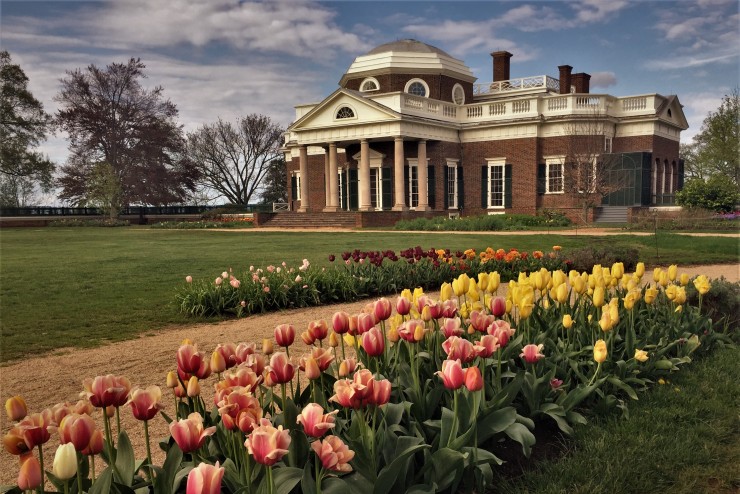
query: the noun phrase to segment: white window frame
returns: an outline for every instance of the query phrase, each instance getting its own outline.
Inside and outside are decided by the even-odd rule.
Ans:
[[[458,160],[447,160],[446,164],[447,168],[447,195],[448,209],[458,209]],[[450,200],[451,197],[454,200]]]
[[[506,159],[487,159],[488,173],[488,180],[486,185],[487,191],[487,205],[488,209],[497,210],[501,210],[505,209],[506,185]],[[501,181],[501,201],[500,205],[496,204],[492,201],[492,192],[493,172],[495,168],[498,172],[500,169]]]
[[[292,171],[292,176],[296,178],[296,195],[297,196],[292,199],[299,201],[301,200],[301,176],[300,171],[294,171],[293,173]]]
[[[429,87],[427,83],[423,79],[417,78],[413,78],[406,83],[404,90],[404,92],[410,95],[416,97],[422,97],[429,98],[430,94]],[[409,93],[409,89],[411,85],[418,82],[422,84],[425,89],[425,96],[420,96],[415,94]]]
[[[564,186],[564,175],[565,171],[564,162],[564,157],[554,157],[552,158],[546,158],[545,171],[545,194],[564,194],[565,191]],[[551,167],[555,167],[559,168],[560,174],[560,187],[556,190],[552,190],[550,181],[551,175]]]
[[[452,93],[452,102],[457,105],[461,106],[465,104],[465,93],[464,89],[461,84],[457,83],[453,86]],[[458,103],[455,99],[455,94],[458,89],[461,91],[462,97],[462,101]]]
[[[333,116],[335,121],[341,122],[351,120],[357,120],[358,116],[356,109],[352,106],[348,104],[344,103],[337,106],[334,110]],[[353,115],[352,117],[337,118],[339,111],[344,108],[348,108],[352,111]]]
[[[366,77],[361,83],[359,87],[360,92],[370,92],[377,91],[380,89],[380,85],[377,79],[373,77]],[[372,82],[376,85],[374,89],[363,89],[363,88],[367,82]]]
[[[338,175],[337,180],[339,200],[339,209],[343,211],[345,207],[344,200],[344,175],[346,171],[345,169],[340,167],[338,170]]]
[[[612,153],[613,145],[613,138],[609,136],[604,136],[605,138],[604,147],[604,151],[607,155]]]

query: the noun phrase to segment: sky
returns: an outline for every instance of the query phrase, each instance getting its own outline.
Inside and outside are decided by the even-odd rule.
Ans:
[[[740,84],[740,21],[738,0],[687,0],[645,1],[612,0],[554,1],[403,1],[387,2],[345,1],[129,0],[68,1],[0,0],[0,45],[27,74],[31,91],[51,114],[58,108],[54,99],[67,72],[93,64],[100,67],[138,57],[146,64],[144,87],[163,86],[165,96],[178,105],[180,122],[187,132],[220,118],[233,121],[250,113],[266,114],[285,127],[294,119],[294,105],[321,101],[338,87],[339,80],[355,58],[382,44],[399,39],[413,38],[435,46],[466,62],[480,83],[492,81],[492,51],[511,51],[511,78],[539,75],[558,76],[557,65],[573,65],[573,71],[591,73],[591,92],[624,96],[654,93],[677,94],[691,127],[681,135],[686,143],[699,131],[704,117],[719,106],[722,98]],[[67,157],[65,136],[58,133],[43,144],[42,150],[60,165]]]

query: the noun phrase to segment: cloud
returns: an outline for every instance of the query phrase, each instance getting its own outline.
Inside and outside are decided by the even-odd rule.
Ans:
[[[684,108],[685,115],[689,124],[689,129],[683,132],[681,137],[683,142],[689,142],[700,132],[702,123],[707,116],[709,112],[714,111],[720,106],[724,95],[729,94],[731,89],[727,87],[718,87],[716,91],[706,92],[687,93],[680,96],[680,101]]]
[[[571,6],[576,12],[577,21],[592,23],[613,19],[618,12],[628,7],[629,3],[625,0],[584,0],[580,2],[574,2]]]
[[[617,84],[617,80],[616,76],[614,72],[596,72],[591,75],[590,84],[591,87],[595,87],[606,88],[613,86]]]
[[[733,49],[731,53],[722,54],[714,56],[702,56],[688,55],[678,56],[670,58],[658,60],[649,60],[644,63],[644,67],[650,70],[679,70],[683,69],[703,66],[716,63],[722,63],[727,64],[735,62],[735,64],[740,56],[737,49]]]

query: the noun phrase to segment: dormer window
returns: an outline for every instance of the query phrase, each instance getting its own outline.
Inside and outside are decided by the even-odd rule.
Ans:
[[[427,85],[423,80],[419,79],[412,79],[407,83],[405,88],[405,92],[409,94],[421,97],[429,97],[429,89]]]
[[[342,106],[337,110],[335,119],[346,119],[355,118],[355,114],[353,110],[353,109],[348,106]]]
[[[375,91],[379,90],[379,84],[377,79],[371,77],[364,80],[360,86],[360,92],[366,92]]]

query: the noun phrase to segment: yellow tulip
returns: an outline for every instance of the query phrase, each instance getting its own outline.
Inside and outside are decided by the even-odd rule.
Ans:
[[[602,307],[604,304],[604,288],[600,286],[598,286],[594,288],[593,298],[593,302],[594,306],[598,307]]]
[[[573,283],[572,284],[574,291],[580,295],[582,295],[585,291],[587,287],[587,286],[582,277],[578,276],[573,279]]]
[[[557,287],[557,301],[562,304],[566,302],[568,299],[568,289],[567,285],[564,283]]]
[[[566,329],[570,329],[572,327],[573,323],[572,317],[568,314],[564,314],[562,322],[564,328]]]
[[[613,328],[614,324],[610,316],[610,311],[604,310],[598,324],[603,332],[608,332]]]
[[[339,346],[339,338],[337,334],[333,331],[331,331],[329,335],[328,342],[329,346],[335,348]]]
[[[640,362],[644,362],[648,360],[649,357],[647,352],[643,350],[635,349],[634,359]]]
[[[462,275],[456,279],[452,281],[452,288],[454,293],[457,297],[461,297],[463,294],[467,293],[468,288],[468,284],[466,279],[462,277],[466,275]]]
[[[417,342],[421,341],[424,337],[426,330],[424,326],[420,324],[416,326],[414,333],[414,340]]]
[[[610,304],[609,307],[609,315],[612,322],[612,327],[618,323],[619,319],[619,310],[618,305]],[[618,299],[614,298],[616,299],[612,299],[618,301]]]
[[[480,300],[480,295],[477,289],[475,289],[475,287],[471,282],[471,287],[469,291],[467,292],[467,296],[471,301],[475,302]]]
[[[65,481],[74,477],[77,472],[77,456],[73,442],[69,442],[58,447],[54,456],[52,472],[57,479]]]
[[[541,291],[545,285],[542,276],[540,272],[535,272],[531,274],[532,283],[535,287],[537,289]]]
[[[668,299],[672,301],[676,298],[676,292],[678,287],[675,285],[670,285],[665,289],[665,293]]]
[[[509,314],[510,314],[513,307],[512,301],[509,299],[507,299],[506,302],[506,313]]]
[[[684,287],[678,287],[675,293],[675,296],[674,303],[680,304],[684,304],[686,301],[687,295],[686,297],[686,292]]]
[[[542,302],[542,307],[546,310],[550,308],[550,304],[549,299],[545,298],[544,298]]]
[[[593,351],[594,357],[594,361],[600,364],[604,362],[607,358],[608,354],[606,343],[604,340],[600,339],[595,343]]]
[[[676,281],[678,266],[674,264],[669,266],[668,270],[668,274],[670,281]]]
[[[391,326],[387,333],[388,340],[393,343],[398,342],[400,338],[400,336],[397,329],[397,326]]]
[[[487,290],[489,293],[493,293],[497,291],[500,284],[500,274],[496,272],[489,273],[489,275]]]
[[[645,270],[645,264],[642,262],[638,262],[636,266],[635,273],[637,276],[641,278],[644,274]]]
[[[419,287],[416,287],[413,292],[411,301],[413,302],[417,301],[420,297],[424,295],[424,293],[423,288]]]
[[[666,271],[661,271],[660,278],[659,282],[661,286],[666,287],[669,283],[670,282],[669,275]]]
[[[659,282],[661,277],[661,273],[664,271],[661,268],[657,267],[653,269],[653,281],[655,282]]]
[[[592,275],[603,274],[603,270],[601,264],[596,264],[592,267],[592,271],[591,273]]]
[[[488,286],[489,279],[489,275],[486,273],[479,273],[478,276],[478,285],[481,291],[486,291]]]
[[[446,301],[451,299],[453,294],[452,284],[446,282],[441,285],[440,292],[440,300],[442,301]]]
[[[651,305],[657,296],[658,292],[657,288],[651,286],[645,290],[645,293],[644,298],[646,303]]]
[[[421,313],[421,319],[426,322],[430,321],[432,319],[431,310],[429,306],[425,305],[422,310]]]
[[[679,278],[680,285],[684,287],[687,286],[690,280],[689,275],[686,273],[682,273]]]
[[[343,337],[343,338],[345,342],[348,346],[353,347],[355,346],[355,340],[354,336],[348,333],[346,333]]]
[[[708,279],[705,275],[700,275],[694,279],[693,283],[698,292],[702,295],[706,294],[710,289],[711,285]]]
[[[410,301],[413,301],[413,296],[410,290],[411,289],[405,289],[401,292],[400,296]]]
[[[617,262],[612,265],[611,272],[612,276],[618,279],[622,278],[624,274],[624,264],[621,262]]]

